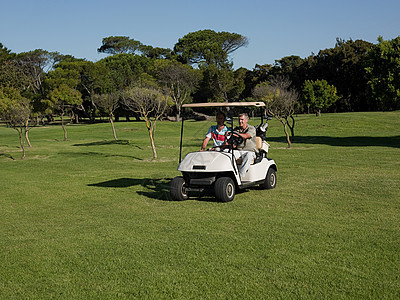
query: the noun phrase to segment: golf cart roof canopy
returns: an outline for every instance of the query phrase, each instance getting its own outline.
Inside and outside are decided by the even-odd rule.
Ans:
[[[207,103],[200,103],[184,104],[183,107],[190,107],[194,108],[197,107],[244,107],[249,106],[262,107],[266,106],[264,102],[209,102]]]

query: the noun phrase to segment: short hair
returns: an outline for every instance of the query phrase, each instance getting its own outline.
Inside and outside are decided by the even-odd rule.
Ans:
[[[239,115],[239,119],[241,116],[245,116],[247,120],[248,118],[249,120],[249,118],[248,114],[244,112],[245,113],[240,113]]]
[[[218,115],[222,115],[224,118],[225,120],[226,118],[226,117],[225,113],[221,111],[217,111],[216,116],[217,118]]]

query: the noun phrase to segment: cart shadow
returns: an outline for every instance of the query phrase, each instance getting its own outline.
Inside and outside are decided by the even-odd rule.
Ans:
[[[173,201],[170,196],[170,183],[173,178],[120,178],[96,183],[88,184],[86,185],[91,187],[112,188],[128,188],[134,186],[140,186],[147,190],[135,192],[139,195],[158,200],[163,201]],[[201,193],[192,193],[189,199],[191,200],[207,202],[218,202],[213,194],[212,190],[206,190]]]
[[[149,191],[137,191],[137,194],[145,196],[153,199],[165,201],[170,201],[169,189],[170,183],[172,179],[170,178],[120,178],[97,183],[88,184],[88,186],[96,187],[111,188],[128,188],[134,186],[141,186]]]

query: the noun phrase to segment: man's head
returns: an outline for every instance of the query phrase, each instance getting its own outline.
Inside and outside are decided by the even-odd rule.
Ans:
[[[239,115],[239,125],[242,129],[246,129],[247,127],[248,118],[248,114],[246,113],[242,113],[240,114]]]
[[[218,112],[217,112],[216,116],[216,120],[218,125],[223,125],[226,119],[226,117],[224,113],[220,111]]]

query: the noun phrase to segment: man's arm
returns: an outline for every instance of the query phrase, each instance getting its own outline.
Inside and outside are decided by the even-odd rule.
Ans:
[[[256,130],[254,126],[250,126],[250,124],[245,133],[240,133],[236,131],[235,130],[234,134],[243,138],[244,140],[249,139],[250,139],[256,136]]]
[[[210,139],[210,137],[206,137],[203,141],[202,146],[200,151],[204,151],[207,146],[208,143]]]
[[[235,132],[235,134],[236,134],[244,139],[248,139],[252,137],[249,133],[241,133]]]

